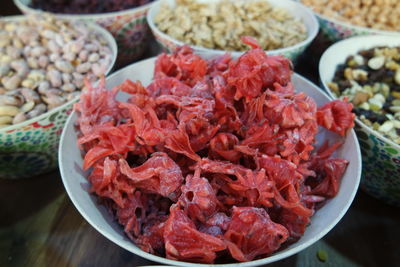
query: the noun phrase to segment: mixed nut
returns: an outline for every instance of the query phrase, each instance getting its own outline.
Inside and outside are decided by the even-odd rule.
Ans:
[[[103,13],[119,11],[128,9],[136,7],[142,5],[147,4],[153,0],[31,0],[31,7],[40,9],[51,12],[57,13],[80,14],[84,14]]]
[[[376,48],[360,51],[355,55],[347,58],[345,63],[338,66],[332,81],[327,84],[335,95],[342,98],[347,97],[354,105],[354,111],[358,116],[361,121],[395,142],[400,145],[400,47],[376,47]]]
[[[93,82],[105,74],[112,61],[112,51],[104,37],[90,29],[87,25],[81,22],[70,22],[56,19],[50,16],[33,16],[18,20],[0,20],[0,127],[4,127],[22,122],[42,114],[75,98],[83,87],[85,78]]]
[[[300,20],[295,18],[285,9],[274,7],[267,1],[263,0],[245,1],[241,0],[237,1],[228,0],[218,1],[207,3],[189,0],[177,0],[175,8],[164,3],[155,18],[155,23],[160,30],[170,36],[178,40],[188,44],[200,46],[211,49],[217,49],[231,51],[241,51],[248,50],[248,46],[241,42],[240,37],[245,36],[251,36],[255,38],[264,50],[272,50],[292,46],[306,39],[307,37],[307,30],[305,24]]]
[[[316,12],[327,17],[359,26],[382,30],[395,31],[400,31],[400,1],[396,0],[354,0],[350,1],[346,0],[301,0],[305,5],[309,6]]]

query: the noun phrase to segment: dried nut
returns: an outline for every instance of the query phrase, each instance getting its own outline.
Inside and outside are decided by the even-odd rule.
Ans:
[[[23,88],[21,91],[21,93],[27,102],[28,101],[32,101],[36,103],[40,103],[40,98],[39,94],[35,91],[31,89],[27,88]]]
[[[21,123],[27,120],[27,115],[26,117],[25,113],[21,113],[17,114],[14,118],[13,117],[12,124],[16,124]]]
[[[86,50],[82,50],[79,54],[79,58],[80,60],[85,62],[86,61],[88,60],[89,52]]]
[[[76,90],[76,86],[75,85],[71,83],[66,83],[68,84],[64,84],[61,88],[63,91],[68,92],[72,92]]]
[[[51,95],[58,95],[58,96],[63,94],[63,91],[60,90],[55,88],[52,88],[48,90],[45,94],[47,97]]]
[[[63,72],[68,73],[72,73],[74,68],[73,68],[72,64],[66,61],[61,60],[57,60],[56,62],[55,60],[55,65],[57,69]]]
[[[6,89],[11,90],[17,89],[21,82],[21,77],[17,75],[13,75],[15,76],[10,77],[4,81],[2,79],[3,85]]]
[[[10,69],[10,65],[5,63],[1,63],[0,66],[0,78],[3,77],[9,73],[11,68]]]
[[[0,116],[14,116],[20,112],[19,108],[15,107],[16,106],[12,106],[2,105],[4,106],[0,106]]]
[[[366,102],[365,102],[360,105],[358,106],[361,108],[365,110],[370,110],[370,105]]]
[[[76,67],[76,71],[79,73],[87,73],[91,68],[91,64],[87,62],[85,63],[80,64]]]
[[[382,132],[386,133],[393,129],[394,127],[394,126],[393,122],[389,121],[384,122],[381,126],[380,126],[378,130]]]
[[[11,68],[15,70],[19,76],[24,77],[29,73],[29,67],[27,63],[23,60],[18,60],[10,63]]]
[[[372,57],[368,62],[368,65],[371,69],[376,70],[382,68],[385,62],[385,57],[383,56]]]
[[[42,69],[46,68],[49,63],[49,59],[48,56],[44,55],[43,55],[39,57],[38,61],[38,65],[42,68],[44,68]]]
[[[12,123],[13,119],[11,116],[0,116],[0,125],[3,125]]]
[[[364,64],[364,60],[363,57],[357,54],[357,56],[356,54],[353,58],[357,65],[360,66]]]
[[[27,114],[27,118],[33,118],[38,116],[44,113],[45,111],[46,113],[46,109],[47,109],[45,104],[42,103],[37,105],[36,104],[35,108],[28,113]]]
[[[392,101],[392,105],[396,106],[400,106],[400,99],[395,99]]]
[[[30,111],[34,108],[35,104],[35,102],[33,101],[30,101],[26,102],[23,106],[22,104],[21,111],[24,113],[26,113]]]
[[[29,67],[33,69],[35,69],[39,68],[39,63],[37,59],[32,57],[28,58],[27,57],[27,62]]]
[[[393,123],[395,128],[398,129],[400,128],[400,121],[398,120],[394,120],[392,121]]]
[[[392,93],[391,91],[391,95],[397,99],[400,99],[400,92],[393,91]]]
[[[94,63],[92,62],[96,62],[99,61],[100,57],[101,56],[97,53],[93,53],[89,55],[88,60],[88,61]]]
[[[45,54],[46,53],[46,49],[40,46],[36,46],[38,47],[34,47],[31,51],[31,56],[36,57],[40,57],[40,56]]]
[[[50,70],[47,74],[47,78],[49,79],[52,86],[55,87],[60,87],[62,85],[62,81],[61,74],[59,71],[55,70]]]
[[[353,72],[351,68],[346,68],[344,71],[344,77],[348,80],[354,80],[353,76]]]
[[[27,79],[23,81],[22,81],[21,85],[26,88],[33,89],[34,89],[36,85],[35,81],[34,81],[31,79]]]
[[[395,82],[400,85],[400,69],[396,70],[396,72],[394,78]]]
[[[51,55],[50,53],[49,60],[52,62],[54,62],[60,59],[60,55],[57,53],[52,53]]]
[[[357,91],[352,101],[354,105],[358,106],[358,105],[367,101],[368,101],[369,97],[369,94],[363,91]]]
[[[394,113],[400,112],[400,106],[392,106],[389,108],[390,110],[391,111]]]
[[[368,79],[368,72],[365,71],[360,69],[355,69],[352,71],[352,75],[355,80],[357,80],[364,81]]]
[[[38,70],[33,70],[28,74],[28,78],[34,81],[35,82],[39,82],[44,80],[45,79],[45,75],[42,71]]]
[[[69,73],[62,73],[62,80],[64,84],[66,84],[71,83],[72,79],[72,75]]]
[[[38,88],[38,92],[41,94],[45,94],[50,88],[50,83],[47,81],[42,81],[41,83],[40,81]]]

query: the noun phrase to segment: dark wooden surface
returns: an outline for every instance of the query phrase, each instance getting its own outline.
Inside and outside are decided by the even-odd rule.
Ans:
[[[119,247],[101,235],[84,220],[74,207],[66,194],[58,172],[23,180],[0,180],[0,266],[97,266],[134,266],[155,264],[140,258]],[[321,240],[298,254],[281,261],[268,265],[273,267],[312,266],[400,266],[400,208],[388,206],[362,192],[358,192],[355,200],[347,214],[331,232]],[[300,60],[295,70],[317,83],[317,65],[319,56],[325,45],[317,40]],[[8,15],[18,13],[9,0],[1,0],[0,15]],[[319,250],[325,250],[328,254],[328,260],[324,262],[319,261],[316,255]]]

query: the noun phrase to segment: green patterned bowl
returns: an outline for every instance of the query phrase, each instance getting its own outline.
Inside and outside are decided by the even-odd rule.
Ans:
[[[351,37],[363,35],[381,34],[388,35],[399,35],[399,32],[379,30],[350,24],[351,23],[342,22],[314,12],[320,24],[321,30],[324,34],[330,41],[334,42]],[[301,0],[297,0],[298,2],[302,2]]]
[[[289,0],[268,0],[269,3],[274,6],[286,9],[293,17],[301,19],[305,23],[308,34],[307,39],[293,46],[280,49],[266,51],[270,55],[281,55],[290,59],[294,62],[304,51],[310,44],[316,36],[318,34],[319,28],[318,22],[312,11],[300,4]],[[164,0],[154,3],[150,9],[147,15],[147,21],[158,43],[166,50],[170,52],[174,51],[179,47],[186,43],[179,41],[160,31],[154,23],[154,18],[159,12],[162,3],[166,2],[171,6],[175,5],[175,0]],[[211,49],[198,46],[190,45],[196,54],[200,55],[204,58],[211,58],[215,56],[223,55],[227,52],[223,50]],[[229,51],[233,58],[237,58],[245,52],[233,51],[234,52]],[[215,0],[204,0],[201,2],[211,2]]]
[[[72,110],[73,104],[79,100],[79,96],[74,99],[48,112],[19,124],[0,129],[0,178],[6,178],[13,179],[30,177],[42,174],[56,169],[57,165],[57,154],[59,141],[62,130],[68,116]],[[88,23],[89,27],[103,35],[108,42],[113,54],[113,59],[106,73],[107,75],[114,66],[117,54],[117,46],[115,41],[111,34],[101,27],[93,23]],[[23,16],[17,16],[13,17],[6,17],[7,20],[18,20],[23,18]]]
[[[366,125],[360,120],[356,118],[356,130],[362,152],[363,170],[361,184],[361,188],[369,194],[390,204],[400,206],[400,146]],[[322,56],[319,65],[319,72],[322,84],[332,98],[336,98],[327,85],[327,84],[334,76],[337,65],[344,63],[347,57],[354,54],[363,49],[368,49],[379,46],[400,46],[400,36],[369,35],[371,36],[364,36],[354,37],[336,43],[326,50]]]
[[[57,17],[67,19],[79,19],[96,23],[105,28],[112,34],[117,42],[119,52],[117,60],[117,65],[122,66],[130,63],[140,58],[145,51],[147,40],[150,34],[146,20],[146,15],[151,3],[145,5],[122,11],[97,14],[84,14],[80,15],[74,14],[52,14]],[[28,14],[44,12],[42,10],[34,9],[29,6],[32,0],[14,0],[15,5],[24,13]]]

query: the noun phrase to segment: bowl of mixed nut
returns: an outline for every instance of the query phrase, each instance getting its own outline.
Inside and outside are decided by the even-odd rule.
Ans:
[[[355,0],[351,1],[343,0],[298,0],[298,1],[311,8],[315,13],[320,23],[321,30],[330,41],[338,41],[352,36],[376,34],[395,35],[400,34],[400,1],[396,0]]]
[[[82,0],[14,0],[15,5],[25,14],[31,14],[48,12],[59,18],[66,19],[77,19],[96,23],[105,28],[112,34],[117,42],[119,52],[117,61],[117,65],[126,65],[140,58],[146,50],[146,42],[150,34],[146,20],[146,14],[153,0]]]
[[[235,1],[231,0],[212,1],[208,0],[197,1],[185,0],[164,0],[155,3],[150,9],[147,16],[148,23],[156,39],[161,46],[168,51],[173,51],[184,44],[188,45],[198,54],[206,58],[225,54],[228,50],[235,59],[250,48],[241,42],[241,36],[251,36],[259,43],[261,48],[267,51],[269,55],[282,55],[289,58],[293,61],[298,57],[317,35],[319,28],[317,19],[309,9],[294,1],[286,0],[253,0],[247,1],[239,0]]]
[[[50,16],[31,15],[27,16],[3,17],[0,21],[0,178],[20,178],[34,176],[55,169],[57,165],[57,152],[59,138],[66,119],[71,111],[73,105],[79,98],[80,91],[84,88],[85,79],[94,82],[111,71],[116,59],[117,47],[114,39],[106,30],[95,24],[76,21],[61,20]]]
[[[356,130],[362,150],[363,162],[363,177],[361,183],[363,188],[372,195],[392,204],[400,205],[400,36],[369,35],[354,37],[341,41],[331,46],[321,57],[319,68],[320,77],[324,87],[333,98],[346,98],[353,103],[354,111],[357,115],[357,125]]]

